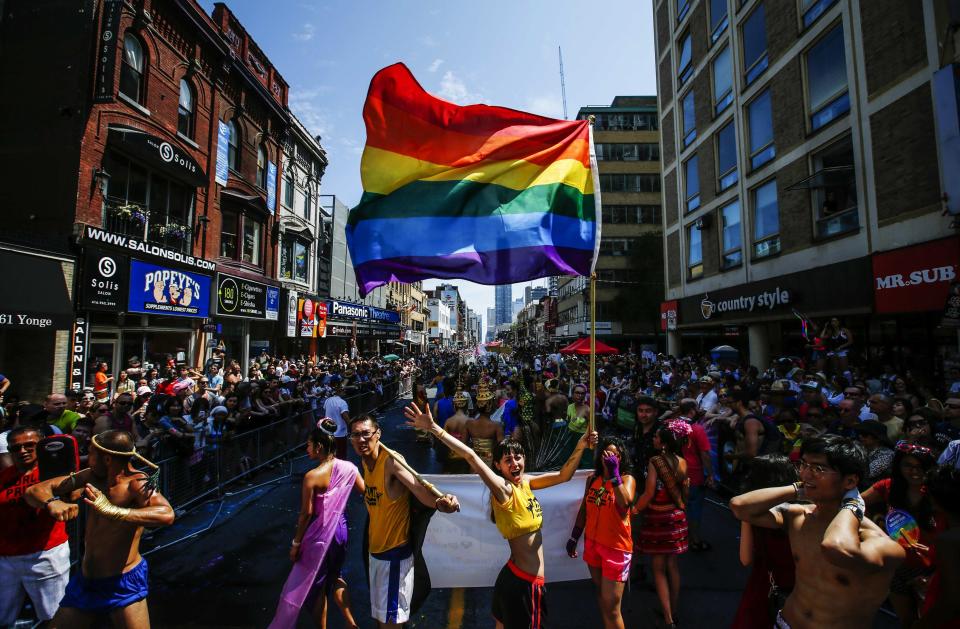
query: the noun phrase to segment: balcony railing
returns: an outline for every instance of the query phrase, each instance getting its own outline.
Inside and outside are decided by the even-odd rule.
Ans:
[[[189,224],[183,224],[163,213],[152,211],[135,204],[108,203],[104,215],[104,229],[108,231],[162,246],[184,254],[191,254],[193,230]]]

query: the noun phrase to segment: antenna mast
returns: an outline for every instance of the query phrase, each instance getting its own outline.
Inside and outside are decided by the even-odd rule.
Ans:
[[[559,63],[559,68],[560,74],[563,109],[564,119],[568,119],[566,95],[565,90],[565,81],[563,65],[562,52],[562,48],[558,45]]]

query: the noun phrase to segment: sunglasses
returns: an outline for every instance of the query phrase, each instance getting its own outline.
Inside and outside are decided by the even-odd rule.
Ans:
[[[927,456],[931,455],[931,449],[923,446],[914,444],[900,440],[895,447],[896,451],[903,453],[921,455]]]
[[[18,444],[12,444],[7,447],[11,452],[28,451],[35,451],[39,442],[28,442],[30,443]]]

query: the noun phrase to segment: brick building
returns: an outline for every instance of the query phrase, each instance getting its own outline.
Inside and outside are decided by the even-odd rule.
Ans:
[[[659,329],[657,308],[662,296],[659,277],[662,266],[662,251],[660,246],[661,214],[660,137],[656,98],[652,96],[616,96],[610,106],[581,107],[577,119],[595,116],[594,136],[602,201],[601,217],[602,226],[597,272],[597,335],[612,344],[628,349],[632,343],[655,344]],[[584,277],[558,277],[557,281],[558,319],[554,341],[565,345],[579,336],[590,333],[589,280]]]
[[[25,210],[5,213],[5,239],[14,246],[41,251],[51,259],[76,259],[78,293],[66,282],[76,309],[71,369],[61,366],[75,388],[90,382],[92,363],[106,361],[114,374],[134,356],[144,362],[202,364],[214,342],[224,344],[229,357],[244,361],[261,349],[275,349],[282,335],[279,319],[282,240],[277,215],[284,150],[291,130],[287,83],[226,5],[218,3],[208,16],[196,0],[13,0],[4,3],[0,33],[0,81],[18,86],[30,99],[1,99],[0,132],[7,150],[0,153],[10,206]]]
[[[886,361],[895,353],[901,367],[920,362],[928,369],[957,358],[956,331],[939,325],[960,254],[953,216],[960,198],[946,194],[959,167],[955,151],[938,139],[938,130],[957,129],[956,74],[957,48],[946,25],[955,20],[945,0],[902,2],[898,0],[658,0],[654,7],[663,162],[665,278],[667,301],[661,306],[670,352],[700,351],[721,343],[735,344],[758,366],[781,352],[803,352],[797,312],[820,322],[837,315],[854,334],[857,357]],[[897,283],[890,276],[908,277],[917,272],[922,280]]]

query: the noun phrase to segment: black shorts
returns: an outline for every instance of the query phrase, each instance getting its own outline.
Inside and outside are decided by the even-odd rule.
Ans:
[[[545,583],[543,578],[527,574],[518,568],[511,560],[503,567],[498,576],[494,588],[492,607],[493,616],[507,629],[544,629],[546,625]]]

